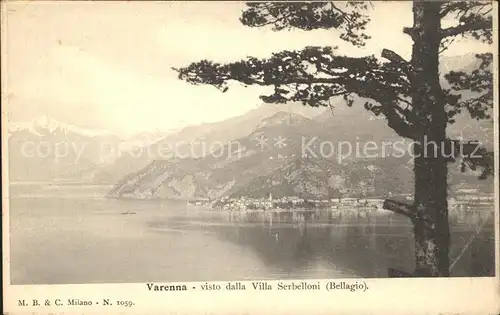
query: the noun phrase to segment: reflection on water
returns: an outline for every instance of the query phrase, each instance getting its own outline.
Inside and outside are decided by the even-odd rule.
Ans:
[[[59,187],[47,189],[40,188],[30,191],[25,187],[16,193],[11,191],[10,209],[11,249],[11,281],[15,284],[83,283],[167,281],[201,281],[259,279],[370,277],[386,277],[388,267],[410,272],[414,267],[412,226],[406,218],[394,214],[380,213],[358,215],[348,211],[339,216],[327,210],[286,212],[221,212],[186,206],[184,202],[166,201],[127,201],[101,198],[104,188],[86,189]],[[494,272],[494,222],[490,209],[478,209],[474,212],[453,214],[450,218],[452,234],[451,262],[456,258],[480,226],[482,227],[452,271],[452,276],[492,276]]]
[[[412,225],[406,217],[385,213],[362,216],[350,214],[338,215],[326,210],[314,211],[276,212],[257,211],[253,212],[207,213],[204,222],[191,222],[191,224],[198,224],[205,229],[215,231],[219,238],[256,251],[262,261],[287,273],[296,270],[306,270],[318,262],[346,271],[350,274],[363,277],[387,277],[387,268],[395,268],[410,271],[414,268]],[[474,239],[466,254],[461,257],[452,270],[453,276],[490,276],[494,274],[494,241],[493,218],[491,210],[450,215],[452,234],[451,261],[454,261],[469,240]],[[165,225],[190,220],[184,217],[178,217]],[[482,225],[481,231],[475,237],[476,229]],[[215,222],[225,222],[229,224],[209,224]]]

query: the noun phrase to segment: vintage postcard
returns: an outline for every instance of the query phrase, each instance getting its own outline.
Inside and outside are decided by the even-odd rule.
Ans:
[[[190,1],[3,1],[1,9],[2,71],[2,145],[3,305],[5,314],[494,314],[500,313],[498,183],[498,3],[491,1],[290,2]]]

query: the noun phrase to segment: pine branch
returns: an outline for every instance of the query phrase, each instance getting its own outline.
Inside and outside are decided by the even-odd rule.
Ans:
[[[399,65],[401,65],[405,67],[409,67],[409,62],[407,61],[398,54],[391,50],[387,49],[384,48],[382,51],[381,56]]]
[[[441,8],[440,17],[442,18],[446,16],[451,13],[456,13],[457,18],[466,14],[476,8],[476,13],[489,14],[491,11],[491,2],[465,1],[451,1],[443,3]],[[480,12],[486,8],[488,9],[484,12]]]
[[[330,97],[343,96],[348,105],[353,105],[353,95],[373,100],[377,105],[364,106],[376,114],[382,113],[388,121],[388,125],[395,130],[397,134],[403,137],[414,139],[415,135],[413,124],[417,123],[412,116],[410,103],[406,99],[410,94],[410,84],[407,78],[410,72],[406,67],[406,63],[401,62],[402,58],[396,62],[381,64],[373,57],[356,58],[334,55],[334,48],[308,47],[300,51],[285,51],[273,54],[270,58],[262,59],[250,58],[240,61],[223,65],[204,60],[180,69],[175,69],[179,74],[179,78],[194,84],[207,84],[212,85],[224,91],[228,89],[228,81],[236,81],[246,85],[274,86],[274,94],[261,96],[266,103],[285,103],[289,101],[301,101],[304,105],[315,106],[328,106]],[[393,58],[396,54],[386,50],[384,55]],[[404,103],[404,107],[399,106]]]
[[[416,216],[416,210],[414,205],[389,199],[386,199],[383,204],[383,208],[392,212],[403,215],[413,220]]]
[[[448,162],[455,162],[459,160],[461,164],[461,171],[465,172],[467,167],[474,171],[478,168],[482,168],[482,172],[479,177],[479,179],[485,179],[488,177],[493,175],[494,165],[494,153],[488,150],[478,141],[473,140],[471,141],[454,140],[448,139],[444,144],[444,149],[440,149],[438,152],[447,158]]]
[[[493,106],[493,75],[492,71],[493,57],[492,53],[476,54],[479,64],[475,69],[469,72],[459,71],[451,71],[444,76],[450,85],[450,89],[443,89],[447,103],[447,116],[450,123],[454,122],[453,117],[464,110],[467,110],[472,118],[478,120],[491,118],[489,114]],[[469,91],[468,98],[464,99],[464,91]]]
[[[461,171],[465,173],[466,167],[474,171],[478,168],[482,168],[482,171],[478,179],[483,180],[494,175],[494,152],[490,151],[483,147],[482,147],[480,143],[476,141],[470,141],[465,143],[460,143],[460,148],[461,152],[456,154],[461,154]]]
[[[441,7],[440,17],[443,18],[451,13],[455,13],[457,19],[465,15],[470,13],[481,14],[485,15],[490,14],[493,9],[490,1],[451,1],[449,2],[444,2]],[[470,12],[474,10],[475,8],[475,12]]]
[[[458,20],[458,25],[441,30],[440,35],[442,39],[462,35],[472,35],[475,39],[482,40],[489,43],[492,43],[492,32],[493,22],[491,13],[493,9],[492,2],[470,1],[459,1],[454,2],[442,3],[440,15],[443,18],[448,15],[455,13],[455,20]]]
[[[395,112],[398,111],[394,108],[389,108],[384,110],[384,114],[388,121],[388,126],[394,130],[399,136],[410,139],[416,139],[416,129],[410,125]]]
[[[470,23],[464,24],[454,27],[450,27],[442,30],[441,33],[441,37],[444,38],[453,36],[462,35],[469,32],[488,30],[492,28],[492,20],[491,18],[489,19],[483,19],[475,21]]]
[[[364,46],[366,40],[370,38],[364,31],[370,19],[368,15],[362,13],[367,10],[367,4],[363,2],[345,2],[341,4],[332,1],[328,2],[248,2],[246,10],[242,14],[240,21],[245,25],[252,27],[261,27],[271,25],[273,26],[273,30],[278,31],[285,29],[296,28],[304,30],[325,29],[336,29],[340,31],[340,38],[357,46]]]

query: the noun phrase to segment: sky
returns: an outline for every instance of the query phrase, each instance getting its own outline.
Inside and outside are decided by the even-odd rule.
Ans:
[[[370,13],[372,20],[368,26],[368,33],[371,37],[365,48],[360,49],[340,40],[336,31],[287,31],[275,32],[268,28],[250,28],[242,25],[238,19],[245,5],[240,2],[79,2],[3,2],[2,19],[2,94],[6,99],[2,111],[12,121],[27,121],[43,115],[82,127],[122,133],[177,129],[187,125],[222,120],[245,112],[262,104],[258,97],[267,89],[233,85],[226,94],[210,86],[194,86],[179,80],[171,67],[183,67],[193,61],[208,59],[222,62],[238,60],[247,56],[266,57],[273,52],[289,49],[300,49],[306,46],[339,46],[339,51],[351,56],[380,55],[382,48],[390,48],[409,60],[412,42],[401,29],[412,24],[411,2],[375,2]],[[451,56],[480,51],[489,51],[492,47],[465,40],[457,40],[444,54]]]

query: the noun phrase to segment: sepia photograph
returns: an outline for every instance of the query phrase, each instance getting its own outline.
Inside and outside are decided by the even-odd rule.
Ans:
[[[279,2],[205,1],[2,1],[2,210],[4,237],[4,286],[142,284],[142,291],[277,291],[367,291],[372,279],[459,278],[489,279],[491,295],[498,283],[498,103],[496,98],[498,81],[497,3],[490,1],[363,1]],[[58,306],[82,307],[109,303],[70,296],[47,299],[55,312]],[[12,296],[13,307],[39,306],[33,297]],[[500,310],[498,296],[489,309]]]

